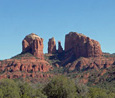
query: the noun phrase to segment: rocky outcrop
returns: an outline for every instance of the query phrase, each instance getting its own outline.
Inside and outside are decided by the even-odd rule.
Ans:
[[[32,33],[28,35],[24,38],[24,39],[22,43],[23,48],[22,53],[13,57],[11,58],[13,59],[9,59],[1,61],[0,62],[0,79],[7,78],[22,78],[24,79],[28,77],[29,81],[33,80],[32,78],[36,79],[34,80],[39,80],[41,78],[46,78],[51,77],[54,75],[45,73],[51,70],[53,70],[53,68],[48,62],[44,60],[43,47],[43,39],[36,35],[37,34]]]
[[[101,47],[99,43],[99,42],[96,41],[91,39],[90,38],[85,36],[86,35],[75,33],[77,32],[71,32],[65,36],[65,52],[68,53],[69,52],[70,53],[69,56],[72,55],[76,56],[76,58],[83,57],[100,57],[102,54]]]
[[[49,38],[48,47],[48,52],[49,54],[53,54],[56,53],[56,43],[54,37],[50,39]]]
[[[0,75],[0,79],[5,78],[17,78],[22,77],[20,78],[24,77],[23,78],[29,77],[33,77],[37,75],[41,72],[48,72],[49,70],[53,70],[53,67],[50,65],[49,64],[47,61],[33,58],[34,59],[30,58],[31,59],[27,58],[29,59],[22,59],[18,60],[14,59],[5,60],[0,62],[1,63],[0,68],[0,72],[4,74]]]
[[[23,47],[22,53],[29,52],[40,59],[44,59],[43,52],[43,39],[36,35],[37,34],[32,33],[28,35],[24,38],[24,39],[22,43],[22,49]]]
[[[63,51],[63,47],[62,49],[61,43],[62,42],[58,41],[58,53],[62,53]]]
[[[84,71],[92,69],[94,69],[98,71],[101,69],[108,68],[112,66],[113,64],[114,66],[114,63],[115,59],[100,57],[99,57],[91,58],[93,57],[87,58],[82,57],[78,59],[71,63],[69,63],[65,66],[69,71],[72,70],[70,71],[75,70],[79,70],[77,71],[81,70],[85,70]]]

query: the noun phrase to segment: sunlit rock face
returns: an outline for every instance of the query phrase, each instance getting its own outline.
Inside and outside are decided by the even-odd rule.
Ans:
[[[50,40],[49,38],[48,45],[48,52],[49,54],[53,54],[56,53],[56,43],[54,38],[53,36]]]
[[[27,35],[22,42],[22,53],[29,52],[35,56],[40,59],[44,59],[43,52],[43,39],[36,35],[37,34],[32,33],[28,35]]]
[[[75,54],[76,58],[83,57],[99,57],[103,54],[102,53],[101,47],[98,41],[90,39],[90,38],[82,34],[80,34],[76,32],[71,32],[65,36],[65,52],[71,52],[74,56]]]

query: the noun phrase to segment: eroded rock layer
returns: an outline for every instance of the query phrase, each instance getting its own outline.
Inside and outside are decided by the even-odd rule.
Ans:
[[[41,79],[40,78],[48,77],[46,78],[50,77],[50,74],[45,74],[44,76],[43,72],[48,72],[49,70],[53,70],[53,67],[50,65],[49,64],[47,61],[34,58],[35,57],[30,57],[27,59],[28,58],[16,59],[12,59],[4,60],[0,62],[0,73],[4,73],[0,75],[0,79],[7,78],[25,78],[29,77]]]

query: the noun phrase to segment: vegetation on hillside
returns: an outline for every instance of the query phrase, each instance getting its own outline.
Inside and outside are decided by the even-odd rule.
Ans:
[[[48,83],[43,86],[38,85],[36,84],[32,84],[25,82],[8,79],[4,79],[0,81],[0,98],[115,98],[115,91],[108,90],[101,87],[102,88],[98,87],[94,86],[95,87],[88,87],[87,85],[83,84],[80,83],[76,80],[71,79],[64,76],[57,76],[53,78]]]
[[[11,58],[12,59],[17,59],[26,58],[33,57],[37,59],[39,59],[30,53],[28,52],[26,53],[21,53]]]
[[[67,69],[66,68],[62,66],[56,67],[56,63],[60,65],[63,56],[56,54],[52,54],[51,56],[47,56],[47,54],[45,54],[45,58],[54,68],[55,69],[48,72],[46,73],[50,73],[54,74],[54,76],[58,74],[65,74],[65,76],[57,76],[53,78],[45,83],[32,84],[24,82],[25,81],[17,81],[9,79],[4,79],[0,81],[0,98],[115,98],[115,75],[114,77],[115,70],[115,66],[113,66],[105,69],[107,70],[108,71],[101,76],[100,74],[104,69],[101,69],[101,70],[97,72],[98,71],[90,69],[88,70],[79,70],[67,71]],[[23,57],[27,58],[28,57],[34,57],[32,54],[28,53],[22,53],[24,54],[20,54],[14,57],[11,58],[14,59],[20,59]],[[88,78],[86,78],[84,79],[88,79],[88,83],[87,84],[83,84],[78,80],[81,79],[82,79],[85,77],[83,76],[87,74],[90,73]],[[106,57],[111,56],[107,55],[103,55]],[[112,57],[114,56],[113,54]],[[45,74],[44,72],[43,74]],[[65,77],[66,76],[68,77]],[[78,76],[80,77],[77,77]]]

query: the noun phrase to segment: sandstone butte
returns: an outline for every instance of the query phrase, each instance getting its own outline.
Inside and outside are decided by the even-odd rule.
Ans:
[[[37,34],[32,33],[28,35],[27,35],[22,42],[22,46],[23,48],[22,53],[29,52],[34,55],[34,56],[39,58],[40,59],[44,59],[43,50],[43,39],[36,35]]]
[[[111,57],[105,58],[103,55],[99,42],[89,38],[90,37],[86,37],[85,35],[74,32],[71,32],[65,36],[65,47],[64,51],[59,40],[58,45],[58,51],[57,53],[56,47],[56,43],[54,38],[49,39],[48,46],[48,53],[51,54],[59,53],[59,56],[61,53],[65,55],[61,55],[63,59],[61,61],[60,66],[56,61],[55,65],[58,69],[61,66],[66,68],[68,72],[69,71],[73,71],[73,70],[77,72],[78,70],[87,70],[91,69],[100,72],[100,77],[108,71],[105,69],[112,67],[114,64],[115,66],[115,58]],[[54,70],[54,67],[47,62],[44,58],[43,49],[43,39],[33,33],[27,35],[22,42],[22,54],[19,55],[24,55],[19,59],[13,58],[1,61],[0,62],[0,79],[7,78],[22,78],[27,79],[27,77],[31,80],[35,79],[39,81],[39,79],[48,79],[46,78],[51,77],[56,74],[54,74],[50,73],[50,70]],[[83,79],[81,80],[83,83],[87,83],[88,81],[88,77],[92,76],[88,73],[84,75],[83,75]],[[33,56],[29,56],[25,53],[29,53]],[[76,78],[78,78],[82,75],[77,75]],[[103,70],[101,73],[100,69]],[[82,72],[84,73],[86,71]]]
[[[98,41],[90,39],[90,38],[85,36],[85,35],[77,33],[78,32],[71,32],[65,36],[65,52],[68,53],[66,52],[71,52],[72,54],[71,55],[75,55],[76,58],[83,57],[99,57],[103,54],[102,53],[101,47]],[[70,56],[70,54],[68,55]]]

